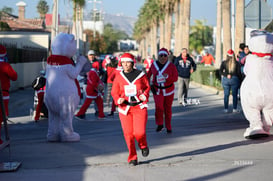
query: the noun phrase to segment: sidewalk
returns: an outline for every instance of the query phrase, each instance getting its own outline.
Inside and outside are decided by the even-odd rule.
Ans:
[[[172,181],[191,180],[255,180],[271,181],[273,177],[272,169],[273,157],[272,136],[261,140],[247,140],[243,139],[243,133],[248,124],[244,117],[243,113],[223,113],[223,97],[210,90],[202,88],[196,84],[191,84],[188,97],[200,99],[201,105],[179,106],[175,97],[173,108],[173,134],[168,134],[164,131],[160,133],[155,132],[154,102],[151,96],[148,111],[147,137],[151,155],[145,158],[141,156],[141,152],[138,148],[138,157],[140,164],[135,167],[130,167],[127,162],[128,151],[123,136],[117,112],[112,119],[99,120],[95,118],[92,106],[88,109],[87,120],[81,121],[74,119],[74,128],[81,136],[81,141],[76,143],[46,143],[47,119],[42,120],[37,123],[30,120],[29,111],[33,103],[33,91],[29,88],[11,93],[9,131],[11,139],[11,161],[19,161],[23,163],[16,172],[0,173],[0,181],[60,181],[64,180],[71,181],[161,181],[168,180]],[[8,161],[8,149],[0,151],[0,162]]]

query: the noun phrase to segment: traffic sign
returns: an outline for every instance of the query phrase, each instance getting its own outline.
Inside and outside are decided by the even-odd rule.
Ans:
[[[247,5],[245,8],[245,20],[246,26],[251,28],[258,29],[264,29],[272,20],[272,9],[270,5],[269,6],[265,0],[251,0]]]

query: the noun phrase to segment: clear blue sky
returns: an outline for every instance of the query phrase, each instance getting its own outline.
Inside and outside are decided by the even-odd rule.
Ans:
[[[145,0],[101,0],[103,3],[103,8],[105,12],[111,14],[115,14],[120,13],[127,16],[137,17],[139,10],[144,4]],[[191,18],[192,22],[196,19],[207,19],[207,25],[216,25],[216,10],[217,0],[192,0],[191,3],[192,8],[191,9]],[[37,12],[37,8],[36,7],[39,0],[22,0],[27,4],[26,11],[26,18],[34,18],[39,16]],[[59,12],[62,18],[70,14],[72,10],[71,0],[59,0]],[[13,8],[13,14],[18,15],[18,9],[15,4],[21,0],[0,0],[0,10],[4,6]],[[87,0],[86,11],[93,8],[93,3],[87,1],[95,1],[93,0]],[[46,0],[50,7],[49,12],[52,12],[52,8],[53,0]],[[273,8],[273,0],[267,0],[267,1]],[[251,0],[245,0],[246,6]],[[97,3],[97,7],[101,7],[101,4]]]

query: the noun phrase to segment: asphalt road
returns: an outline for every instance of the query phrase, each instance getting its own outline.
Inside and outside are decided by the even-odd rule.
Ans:
[[[112,117],[99,121],[94,115],[93,104],[88,110],[87,119],[81,121],[74,119],[74,128],[81,136],[81,141],[76,143],[46,143],[47,119],[40,120],[37,124],[31,120],[29,113],[33,103],[33,91],[29,88],[11,93],[10,105],[9,130],[11,141],[10,147],[0,151],[0,162],[18,161],[22,163],[17,171],[0,173],[0,181],[64,181],[140,181],[177,181],[186,180],[190,181],[201,180],[255,180],[271,181],[273,177],[272,167],[273,163],[273,154],[272,136],[258,140],[245,140],[242,134],[249,124],[242,113],[223,113],[223,94],[218,95],[215,90],[204,88],[192,83],[189,92],[189,97],[199,99],[200,105],[190,105],[185,107],[178,105],[176,95],[173,107],[173,134],[168,134],[164,131],[160,133],[155,132],[154,102],[152,97],[150,98],[147,131],[147,137],[151,155],[145,158],[141,156],[141,152],[138,148],[139,165],[133,167],[128,165],[127,161],[128,151],[123,136],[117,113]],[[104,108],[106,114],[109,108]]]

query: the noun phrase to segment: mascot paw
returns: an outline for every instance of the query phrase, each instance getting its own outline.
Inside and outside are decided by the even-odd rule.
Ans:
[[[76,142],[80,141],[80,135],[78,133],[74,132],[69,135],[62,135],[61,137],[61,141],[64,142]]]
[[[87,62],[87,58],[84,56],[80,56],[77,58],[77,62],[85,62],[83,63]]]
[[[269,132],[264,131],[264,129],[260,128],[250,129],[252,128],[247,128],[244,134],[244,137],[247,139],[257,139],[265,137],[268,137],[269,136]]]

